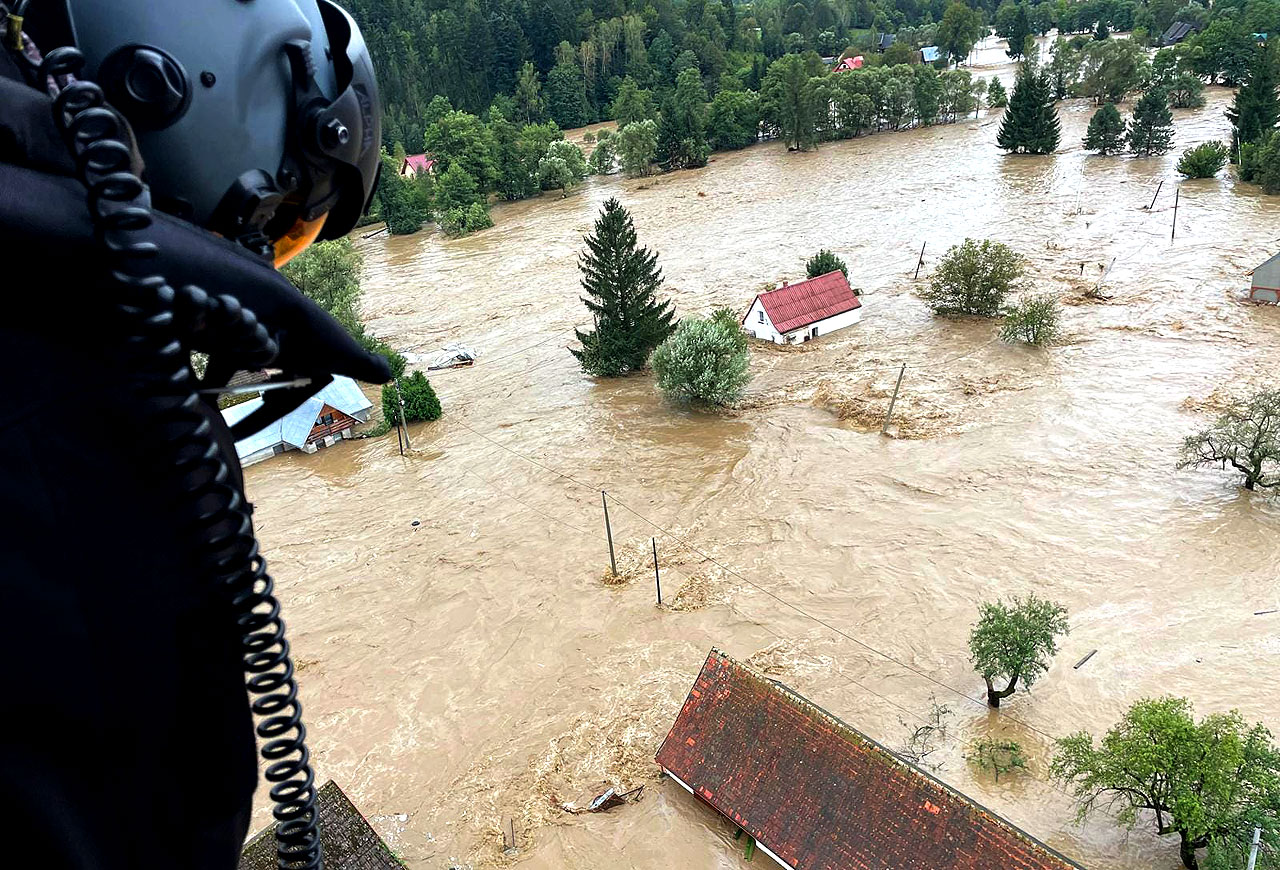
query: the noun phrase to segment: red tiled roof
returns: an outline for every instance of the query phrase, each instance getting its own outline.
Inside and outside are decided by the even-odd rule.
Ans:
[[[860,307],[860,302],[842,272],[837,270],[818,277],[763,293],[758,296],[776,331],[784,334],[822,320]]]
[[[426,154],[406,155],[400,171],[403,173],[406,168],[411,168],[416,172],[429,171],[434,163]]]
[[[713,648],[656,760],[700,797],[797,870],[1069,870],[1079,866],[913,766],[786,687],[765,678]]]

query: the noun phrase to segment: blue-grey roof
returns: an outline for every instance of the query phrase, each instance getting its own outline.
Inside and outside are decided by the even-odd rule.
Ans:
[[[940,56],[940,49],[936,46],[925,46],[921,48],[922,60],[926,63],[932,63],[938,60]]]
[[[282,443],[298,448],[303,446],[322,409],[325,404],[352,416],[373,406],[353,379],[343,376],[335,376],[333,381],[303,403],[289,414],[256,433],[236,442],[236,450],[239,457],[243,458]],[[222,415],[228,426],[233,425],[263,405],[262,398],[256,398],[222,410]]]

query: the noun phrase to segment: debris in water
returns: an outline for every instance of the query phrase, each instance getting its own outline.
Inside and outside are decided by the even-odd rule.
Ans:
[[[1280,612],[1280,609],[1267,609],[1269,610],[1256,611],[1253,615],[1265,615]]]
[[[416,519],[415,519],[411,521],[411,526],[414,527],[418,527],[420,524],[420,520]]]
[[[1098,649],[1093,649],[1088,653],[1079,661],[1075,664],[1073,669],[1078,669],[1090,660],[1096,653]]]
[[[518,854],[518,850],[514,830],[514,822],[510,816],[504,818],[502,823],[503,839],[503,854],[508,857],[513,857]]]
[[[645,786],[641,785],[631,790],[626,792],[619,792],[615,787],[609,787],[586,802],[584,806],[580,806],[578,802],[568,802],[561,806],[567,812],[573,814],[604,812],[614,807],[638,800]]]

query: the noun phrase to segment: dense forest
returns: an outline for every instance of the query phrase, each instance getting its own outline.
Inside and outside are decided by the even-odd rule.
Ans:
[[[811,50],[824,57],[869,50],[876,32],[896,33],[908,46],[940,42],[938,30],[948,12],[949,0],[771,0],[737,3],[727,0],[344,0],[361,25],[374,57],[386,107],[385,141],[389,148],[400,142],[410,153],[421,151],[433,96],[445,96],[453,108],[484,116],[495,102],[507,118],[555,121],[564,129],[607,118],[625,77],[659,97],[673,89],[680,70],[696,68],[710,97],[720,90],[726,74],[746,89],[758,89],[767,65],[785,54]],[[1044,33],[1056,25],[1064,32],[1090,32],[1101,22],[1112,30],[1135,30],[1153,39],[1176,20],[1206,24],[1212,13],[1203,5],[1185,0],[1045,0],[1016,4],[1008,0],[972,0],[967,4],[984,24]],[[1280,0],[1217,0],[1211,11],[1240,34],[1280,30]]]

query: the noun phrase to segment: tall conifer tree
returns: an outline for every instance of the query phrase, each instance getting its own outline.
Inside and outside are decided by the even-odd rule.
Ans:
[[[1043,154],[1051,153],[1057,148],[1060,138],[1060,124],[1054,104],[1049,76],[1036,70],[1030,63],[1024,63],[1020,69],[997,136],[997,146],[1014,153]]]

